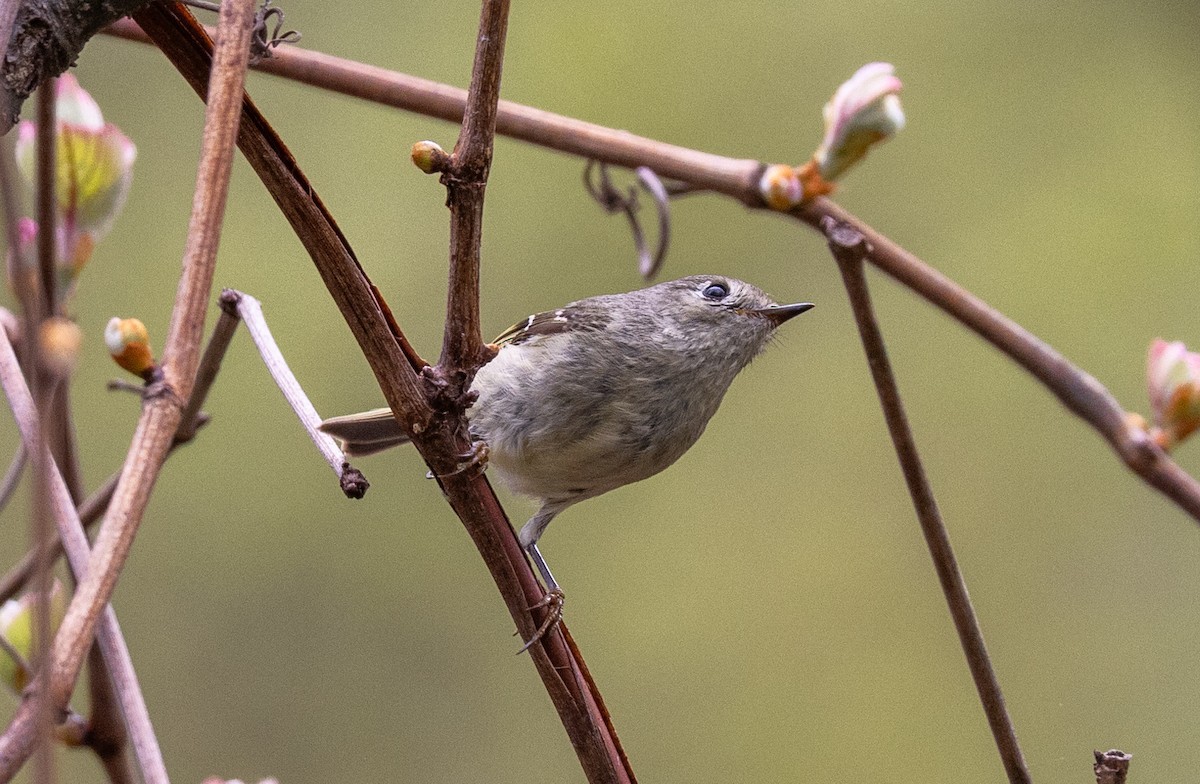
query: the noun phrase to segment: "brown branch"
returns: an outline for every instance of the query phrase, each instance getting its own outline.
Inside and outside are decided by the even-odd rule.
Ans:
[[[459,137],[442,178],[447,190],[447,204],[451,210],[449,277],[446,324],[439,369],[444,372],[458,370],[465,372],[461,380],[465,392],[476,369],[491,357],[484,352],[479,313],[480,253],[485,192],[491,164],[510,0],[484,0],[470,86]]]
[[[57,141],[56,94],[55,78],[49,78],[42,82],[37,94],[36,161],[36,210],[38,226],[37,243],[37,255],[41,278],[41,286],[45,311],[41,317],[47,317],[55,312],[56,288],[56,252],[55,248],[57,187],[56,166]]]
[[[56,117],[54,78],[46,78],[37,90],[34,206],[38,222],[34,264],[28,276],[29,293],[23,301],[27,306],[23,311],[23,353],[33,400],[36,405],[32,425],[31,473],[32,477],[32,512],[30,516],[30,548],[35,554],[35,564],[31,581],[32,591],[39,599],[34,605],[31,676],[40,676],[47,668],[53,631],[50,627],[49,595],[52,589],[53,560],[50,545],[54,525],[45,501],[51,457],[40,446],[52,433],[52,401],[55,387],[64,380],[47,370],[41,348],[41,329],[54,312],[56,211]],[[56,718],[51,696],[47,690],[35,690],[32,695],[35,739],[33,777],[36,784],[48,784],[56,779],[53,734]]]
[[[828,219],[824,226],[831,250],[840,269],[890,434],[929,550],[973,678],[1008,777],[1012,784],[1029,784],[1031,778],[1026,765],[970,599],[933,492],[923,468],[873,309],[864,271],[869,246],[862,234],[847,224]]]
[[[632,169],[645,165],[664,178],[683,181],[701,189],[716,191],[757,206],[762,204],[755,188],[764,164],[756,160],[730,158],[669,144],[501,99],[497,108],[496,133],[574,155]],[[467,90],[322,53],[291,47],[278,47],[271,57],[254,66],[255,70],[287,78],[327,90],[453,122],[462,122],[467,102]],[[150,39],[133,23],[123,19],[105,29],[106,33],[145,43]]]
[[[271,193],[311,257],[371,367],[389,405],[435,474],[445,477],[439,481],[451,505],[474,540],[520,632],[527,638],[538,628],[528,609],[542,597],[541,589],[492,490],[484,477],[456,471],[463,446],[454,433],[436,425],[436,418],[411,362],[399,345],[403,337],[394,335],[368,280],[340,230],[278,137],[247,97],[244,102],[239,142],[243,154]],[[633,781],[598,692],[564,627],[562,635],[548,635],[544,643],[529,650],[545,687],[591,781]],[[200,95],[204,94],[211,43],[201,26],[177,5],[153,6],[137,14],[137,20]]]
[[[819,229],[822,217],[828,216],[851,224],[867,238],[873,248],[867,260],[973,331],[1025,368],[1111,444],[1120,459],[1133,471],[1200,522],[1200,484],[1138,430],[1128,426],[1123,408],[1098,380],[1063,358],[1059,353],[1007,317],[828,199],[817,198],[795,210],[792,216]],[[645,165],[662,176],[730,196],[753,207],[765,209],[755,185],[764,166],[760,161],[724,157],[664,143],[511,102],[499,101],[497,133],[589,159],[632,168]],[[466,92],[454,87],[314,52],[282,47],[257,69],[329,90],[447,120],[459,120],[466,104]],[[133,40],[147,40],[132,23],[120,22],[104,31]]]

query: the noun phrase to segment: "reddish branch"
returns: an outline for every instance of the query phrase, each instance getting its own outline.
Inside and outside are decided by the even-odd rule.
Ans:
[[[828,218],[823,226],[842,275],[889,431],[930,553],[973,678],[1005,769],[1012,784],[1029,784],[1031,778],[1022,753],[970,599],[935,498],[922,464],[890,363],[880,328],[874,314],[863,267],[869,250],[864,236],[849,225]]]
[[[238,143],[248,162],[259,176],[304,245],[363,352],[390,407],[440,482],[448,500],[475,542],[518,628],[527,639],[538,626],[527,609],[541,600],[541,590],[485,477],[457,470],[468,444],[458,417],[439,416],[426,395],[439,396],[439,385],[420,378],[402,347],[403,334],[395,334],[368,279],[334,221],[280,139],[247,97],[243,102]],[[565,632],[530,650],[538,672],[592,781],[631,781],[599,694]],[[212,44],[204,30],[180,5],[155,5],[137,14],[137,20],[200,96],[205,94]]]

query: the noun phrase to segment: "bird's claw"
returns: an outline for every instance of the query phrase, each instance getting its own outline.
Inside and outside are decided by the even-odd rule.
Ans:
[[[437,478],[444,479],[470,472],[470,479],[483,474],[487,467],[490,450],[486,442],[479,440],[473,442],[471,450],[467,453],[460,456],[461,460],[452,471],[444,474],[438,474]],[[429,472],[429,476],[433,477],[433,472]]]
[[[530,611],[546,608],[546,616],[537,630],[517,653],[518,655],[525,652],[536,643],[542,639],[558,625],[562,619],[565,596],[564,592],[557,587],[547,591],[540,601],[528,608]]]

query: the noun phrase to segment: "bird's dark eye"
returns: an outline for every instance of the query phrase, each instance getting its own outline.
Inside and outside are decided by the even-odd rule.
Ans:
[[[729,294],[728,287],[720,283],[711,283],[705,287],[702,293],[705,298],[716,301],[723,299]]]

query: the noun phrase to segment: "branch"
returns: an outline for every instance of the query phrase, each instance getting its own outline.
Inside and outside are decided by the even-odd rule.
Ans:
[[[439,426],[414,368],[400,345],[405,342],[397,327],[394,333],[371,285],[340,230],[277,135],[247,97],[238,139],[243,154],[271,193],[311,257],[371,367],[391,409],[439,480],[448,500],[477,546],[520,632],[527,639],[539,627],[528,610],[542,598],[541,588],[527,562],[511,527],[485,477],[456,471],[462,448],[454,433]],[[601,697],[564,625],[561,635],[547,635],[542,644],[530,648],[531,658],[591,781],[633,781]],[[151,6],[137,15],[137,20],[199,94],[204,95],[212,44],[201,26],[177,4]]]
[[[669,144],[501,99],[497,107],[496,133],[574,155],[632,169],[645,165],[663,178],[681,180],[697,188],[723,193],[751,205],[762,206],[756,186],[764,164],[756,160],[730,158]],[[253,66],[255,70],[287,78],[327,90],[453,122],[462,122],[467,104],[467,90],[326,54],[292,47],[278,47],[269,58]],[[147,35],[130,21],[122,19],[103,32],[149,44]]]
[[[447,203],[451,211],[449,279],[446,325],[439,369],[466,371],[461,381],[465,392],[476,369],[490,358],[483,347],[479,311],[480,252],[485,191],[491,165],[510,0],[484,0],[483,4],[470,88],[459,137],[442,178],[447,190]]]
[[[868,251],[866,239],[851,226],[828,219],[824,226],[831,250],[840,268],[890,434],[929,550],[973,678],[1008,777],[1012,784],[1030,784],[1031,779],[1017,740],[981,631],[934,495],[922,465],[871,302],[863,267]]]

